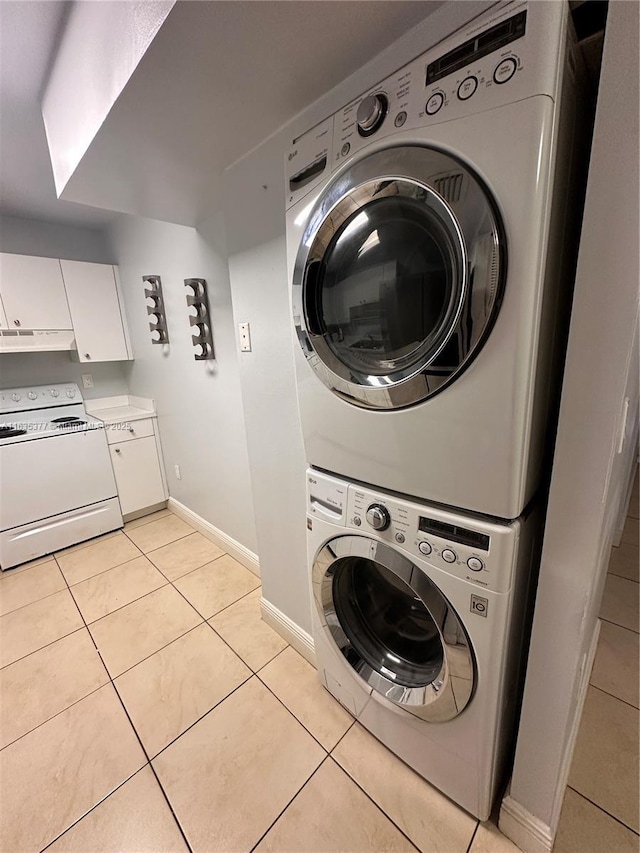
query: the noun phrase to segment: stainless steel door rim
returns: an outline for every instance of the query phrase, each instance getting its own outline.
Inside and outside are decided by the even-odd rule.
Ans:
[[[427,721],[440,722],[452,719],[462,712],[472,698],[476,677],[476,669],[469,636],[449,601],[422,569],[394,548],[364,536],[340,535],[325,544],[316,555],[312,571],[314,600],[322,629],[356,674],[369,687],[403,709]],[[384,624],[379,615],[381,601],[388,605],[389,619]],[[367,596],[372,594],[373,607],[366,613]],[[381,592],[376,599],[375,584]],[[340,576],[351,576],[345,583]]]
[[[426,146],[410,145],[379,150],[350,165],[329,184],[311,212],[296,259],[293,280],[293,318],[302,349],[312,369],[331,391],[352,404],[373,409],[393,409],[413,405],[430,397],[451,383],[479,352],[498,313],[506,271],[506,250],[504,233],[496,205],[479,178],[468,167],[449,154]]]

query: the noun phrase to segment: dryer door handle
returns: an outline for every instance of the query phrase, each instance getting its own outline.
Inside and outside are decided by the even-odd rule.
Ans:
[[[303,302],[306,326],[309,334],[322,337],[323,333],[320,310],[319,291],[319,280],[318,275],[321,263],[318,259],[307,264],[305,271],[302,288],[303,294]]]

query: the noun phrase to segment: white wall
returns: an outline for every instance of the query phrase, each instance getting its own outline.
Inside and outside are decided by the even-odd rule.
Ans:
[[[89,261],[99,263],[113,263],[113,258],[103,230],[86,228],[17,217],[2,215],[0,219],[0,251],[11,253]],[[94,381],[94,389],[83,389],[83,397],[89,398],[129,393],[124,362],[94,363],[89,366],[72,361],[69,353],[2,353],[0,357],[0,386],[6,388],[60,382],[75,382],[81,386],[81,373],[91,373]]]
[[[541,850],[535,833],[527,832],[537,820],[539,830],[548,842],[556,831],[571,755],[571,746],[581,714],[581,687],[588,678],[587,657],[593,641],[616,518],[636,451],[638,396],[637,334],[639,265],[638,34],[638,3],[609,3],[602,70],[555,456],[521,723],[510,792],[499,825],[526,851]],[[626,447],[618,454],[625,396],[630,402]]]
[[[170,495],[253,552],[257,551],[240,386],[222,222],[216,215],[203,224],[200,233],[192,228],[123,215],[111,228],[110,237],[123,288],[135,359],[127,368],[130,393],[155,399]],[[205,278],[208,283],[216,361],[195,362],[192,344],[184,279],[192,277]],[[171,343],[166,347],[151,344],[142,275],[161,275]],[[180,465],[182,479],[177,480],[174,465]]]
[[[57,194],[60,198],[64,188],[173,6],[175,0],[132,0],[125,3],[108,0],[99,3],[73,2],[49,77],[43,101],[43,114]]]
[[[306,563],[305,478],[306,465],[298,414],[293,363],[293,343],[286,264],[284,158],[292,139],[395,70],[485,10],[488,2],[464,2],[447,4],[318,101],[225,173],[225,214],[235,322],[250,321],[253,352],[240,354],[240,370],[264,597],[304,631],[311,631],[310,594]]]

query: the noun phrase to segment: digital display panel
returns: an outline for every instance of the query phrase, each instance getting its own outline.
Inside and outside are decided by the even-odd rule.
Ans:
[[[450,74],[475,60],[479,59],[508,44],[524,36],[526,25],[526,11],[522,11],[461,45],[428,65],[426,75],[426,86]]]
[[[430,534],[485,551],[489,551],[490,539],[488,535],[479,533],[460,526],[447,523],[437,520],[424,517],[419,517],[419,523],[418,527],[419,531]]]

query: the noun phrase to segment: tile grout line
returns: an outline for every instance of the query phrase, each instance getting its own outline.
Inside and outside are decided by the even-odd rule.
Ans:
[[[466,849],[466,853],[470,853],[472,847],[476,836],[480,825],[480,821],[477,821],[475,827],[468,845]]]
[[[41,597],[27,603],[19,606],[1,615],[0,618],[1,619],[12,614],[17,613],[18,611],[30,606],[33,604],[36,604],[61,592],[65,592],[68,587],[62,587],[54,592],[49,593]]]
[[[366,790],[356,778],[330,753],[329,756],[344,773],[389,820],[410,843],[420,852],[417,843],[413,841],[402,828]],[[470,847],[480,821],[444,794],[442,795],[446,797],[447,801],[452,803],[467,816],[476,821],[476,826],[468,847],[465,853],[469,853]],[[399,761],[415,773],[400,757],[394,754],[394,758]],[[438,792],[442,793],[426,779],[423,779],[424,782]],[[359,721],[355,718],[348,731]],[[348,732],[346,732],[340,740],[345,737]],[[333,750],[339,745],[337,743]]]
[[[249,849],[251,853],[257,848],[262,841],[288,809],[289,807],[300,794],[306,786],[330,757],[331,756],[327,753],[322,760],[287,803],[264,832]]]
[[[607,619],[602,616],[597,616],[600,620],[616,626],[628,630],[637,635],[640,631],[638,631],[625,625],[621,625],[620,623],[614,622],[610,619]]]
[[[640,708],[625,700],[594,684],[589,680],[589,686],[598,691],[610,697],[615,699],[625,705],[640,713]]]
[[[610,569],[607,570],[607,575],[609,575],[623,579],[633,583],[640,584],[640,580],[636,580],[635,578],[630,578],[624,575],[622,575]]]
[[[151,769],[174,819],[189,851],[193,851],[180,824],[164,789],[151,763],[151,761],[140,736],[131,718],[122,698],[119,693],[113,677],[111,675],[100,651],[92,636],[87,623],[75,599],[72,594],[74,602],[86,629],[92,638],[98,655],[105,670],[110,683],[115,693],[129,723],[139,744],[143,754],[147,760],[147,764]],[[91,811],[100,803],[94,805]],[[86,812],[82,817],[84,817],[90,812]],[[136,773],[143,768],[141,766]],[[133,777],[135,773],[126,780]],[[68,592],[71,592],[70,587]],[[103,802],[104,800],[99,801]]]
[[[34,649],[26,654],[0,667],[0,671],[5,669],[14,664],[24,660],[31,655],[36,653],[73,634],[84,629],[84,625],[80,626],[67,633],[62,635],[54,640],[51,641],[38,648]]]
[[[57,841],[61,838],[110,797],[114,794],[128,782],[132,779],[149,765],[145,764],[124,780],[89,809],[50,841],[46,845],[45,847],[41,848],[40,853],[44,853]]]
[[[566,787],[588,802],[593,806],[625,828],[632,832],[636,836],[640,837],[640,833],[631,827],[619,818],[612,814],[603,807],[588,797],[580,791],[567,783]]]

